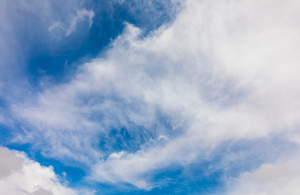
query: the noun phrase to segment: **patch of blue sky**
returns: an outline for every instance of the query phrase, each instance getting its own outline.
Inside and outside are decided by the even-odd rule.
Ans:
[[[193,177],[184,173],[188,167],[184,167],[176,165],[170,166],[166,169],[155,171],[151,173],[153,182],[153,188],[146,190],[140,189],[133,185],[126,183],[118,183],[118,185],[112,184],[106,184],[104,183],[93,186],[93,189],[98,192],[95,194],[112,194],[116,195],[123,194],[145,195],[156,194],[162,195],[163,194],[207,194],[218,191],[225,188],[222,182],[222,172],[217,172],[203,177],[203,173],[206,167],[200,164],[196,164],[199,166],[195,169],[193,169]]]
[[[212,173],[208,174],[206,173],[209,163],[205,163],[201,162],[202,163],[196,163],[192,165],[184,166],[176,164],[172,165],[167,168],[160,170],[155,171],[151,173],[148,177],[152,177],[153,184],[153,188],[149,190],[139,191],[137,190],[130,193],[134,194],[200,194],[208,194],[212,192],[216,192],[223,187],[222,174],[223,176],[222,170],[216,170]]]
[[[103,133],[99,135],[99,144],[98,146],[101,150],[102,151],[106,153],[106,157],[108,157],[111,153],[116,152],[126,151],[129,152],[135,152],[141,149],[141,145],[144,144],[155,137],[150,132],[143,129],[143,127],[139,127],[141,128],[136,128],[136,130],[131,129],[130,132],[125,128],[117,129],[113,129],[111,130],[107,133]]]
[[[1,145],[8,143],[11,139],[13,139],[14,134],[12,132],[11,128],[4,124],[0,124],[0,141]]]
[[[92,18],[93,24],[89,27],[90,23],[86,20],[77,22],[76,30],[67,36],[58,29],[49,32],[44,26],[39,24],[45,22],[39,16],[23,13],[20,22],[27,25],[21,25],[17,36],[20,40],[22,47],[27,50],[26,61],[29,79],[32,86],[38,86],[40,80],[46,76],[52,78],[52,82],[58,83],[67,81],[65,75],[82,63],[90,59],[95,57],[105,50],[107,45],[114,39],[121,34],[124,28],[125,22],[132,24],[142,29],[145,35],[149,32],[168,22],[173,18],[167,12],[171,2],[147,1],[133,1],[120,2],[116,1],[88,1],[84,3],[84,8],[94,12],[94,17]],[[66,18],[64,15],[64,10],[59,10],[60,6],[55,5],[54,10],[55,14],[62,15]],[[63,21],[68,24],[68,20]],[[35,29],[34,31],[30,29]]]

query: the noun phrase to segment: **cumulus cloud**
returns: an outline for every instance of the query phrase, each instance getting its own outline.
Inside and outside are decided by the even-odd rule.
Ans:
[[[164,26],[144,37],[141,29],[128,24],[123,34],[119,36],[101,56],[81,66],[75,76],[70,82],[49,88],[27,102],[13,105],[15,116],[32,128],[37,135],[43,135],[48,144],[46,150],[53,156],[64,156],[93,165],[91,178],[101,182],[128,182],[140,188],[150,188],[151,184],[142,177],[145,173],[166,167],[174,163],[185,165],[192,163],[205,151],[212,150],[221,143],[228,140],[249,139],[261,138],[280,133],[288,138],[291,134],[298,133],[300,111],[299,65],[299,36],[300,2],[291,0],[287,2],[266,0],[256,2],[249,0],[238,1],[234,0],[217,2],[188,0],[174,22]],[[138,151],[130,152],[113,153],[106,159],[99,147],[99,132],[106,133],[113,129],[119,129],[124,127],[134,133],[152,135],[146,138],[150,144],[134,143],[142,145]],[[86,11],[77,14],[73,21],[75,27],[78,21],[88,15],[90,22],[93,15]],[[168,137],[164,142],[149,142],[153,138],[159,140],[162,133]]]
[[[52,167],[45,167],[40,165],[40,164],[29,159],[22,153],[10,150],[4,147],[0,147],[0,154],[1,158],[0,165],[0,191],[2,194],[29,195],[73,195],[77,194],[75,191],[65,186],[60,183],[59,178],[54,172]]]
[[[300,187],[299,188],[300,180],[300,173],[299,158],[295,157],[294,158],[282,159],[279,160],[273,164],[262,164],[256,171],[252,172],[246,172],[241,174],[239,178],[235,178],[230,180],[228,184],[229,185],[229,189],[227,194],[232,195],[250,195],[254,194],[269,195],[279,195],[283,194],[290,195],[295,195],[299,193]]]

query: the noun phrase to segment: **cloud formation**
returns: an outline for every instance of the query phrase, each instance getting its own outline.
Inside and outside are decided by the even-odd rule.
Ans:
[[[255,171],[250,173],[248,172],[242,173],[239,178],[233,179],[229,182],[230,189],[227,194],[232,195],[250,195],[254,194],[275,195],[287,194],[288,195],[295,195],[299,193],[300,187],[299,188],[300,180],[300,175],[299,158],[295,157],[287,159],[280,159],[273,164],[263,164]]]
[[[58,32],[61,31],[65,31],[65,35],[68,36],[73,32],[76,30],[76,25],[77,27],[78,22],[85,20],[85,18],[87,18],[89,23],[89,27],[91,27],[93,23],[94,12],[91,10],[81,9],[83,10],[78,10],[76,11],[76,15],[71,18],[70,25],[67,29],[64,24],[60,22],[54,22],[49,28],[50,33],[54,32],[54,31]]]
[[[47,0],[42,2],[38,1],[18,0],[14,1],[4,0],[0,2],[0,23],[1,27],[0,32],[0,63],[0,99],[8,102],[13,101],[17,101],[18,98],[22,99],[22,97],[32,89],[28,82],[28,79],[27,68],[33,65],[30,62],[33,53],[35,55],[45,48],[45,45],[51,48],[54,44],[60,46],[60,42],[56,40],[54,42],[52,37],[59,37],[68,31],[70,33],[75,30],[76,24],[87,17],[90,25],[92,25],[92,20],[93,12],[82,8],[80,5],[81,1],[73,1],[67,0],[62,2],[57,0],[49,1]],[[52,31],[53,32],[49,33],[49,26]],[[39,47],[39,49],[34,50]]]
[[[60,178],[54,172],[52,167],[45,167],[40,165],[40,164],[29,159],[22,153],[10,150],[4,147],[0,147],[0,154],[1,158],[0,165],[0,192],[3,194],[31,195],[77,195],[76,191],[73,190],[65,186],[60,183]]]
[[[249,0],[238,1],[232,0],[219,2],[187,0],[184,4],[184,8],[173,22],[165,25],[144,37],[141,29],[128,24],[122,35],[112,42],[109,48],[97,58],[81,66],[69,82],[50,87],[35,96],[30,96],[29,100],[13,106],[14,115],[28,127],[33,130],[30,135],[47,141],[43,149],[47,155],[57,158],[66,158],[87,164],[93,167],[89,178],[101,182],[127,182],[143,189],[152,188],[151,183],[143,176],[152,171],[162,169],[174,164],[185,166],[194,162],[205,153],[213,150],[222,143],[229,140],[267,138],[273,135],[282,135],[283,139],[289,140],[295,134],[299,134],[300,101],[299,75],[299,35],[300,3],[293,0],[287,2],[266,0],[256,2]],[[106,135],[112,130],[126,128],[130,135],[137,134],[145,140],[133,139],[133,143],[140,146],[137,151],[113,151],[113,147],[107,149],[111,154],[107,155],[99,142],[101,136]],[[76,15],[72,21],[74,28],[79,20],[89,16],[90,24],[93,16],[90,12],[86,11]],[[277,165],[262,165],[261,169],[251,175],[250,180],[256,182],[254,175],[273,166],[277,169]],[[25,141],[32,142],[29,138],[22,137]],[[169,137],[160,141],[161,136]]]

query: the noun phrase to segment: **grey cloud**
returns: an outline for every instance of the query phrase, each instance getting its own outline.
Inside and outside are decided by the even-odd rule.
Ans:
[[[14,152],[10,151],[7,149],[6,148],[0,147],[0,154],[1,158],[0,165],[0,179],[2,179],[5,177],[6,177],[12,173],[10,172],[16,171],[20,169],[21,169],[24,159],[20,157],[16,157]]]
[[[256,170],[252,172],[247,172],[243,173],[237,178],[231,178],[228,182],[228,192],[223,194],[234,195],[249,195],[254,194],[279,195],[283,194],[294,195],[298,194],[300,189],[299,185],[300,181],[300,169],[299,165],[298,152],[292,157],[285,157],[284,159],[280,159],[273,164],[263,164]]]
[[[34,191],[36,192],[30,193],[33,195],[55,195],[51,192],[47,191],[43,189],[39,189],[39,190]]]
[[[40,164],[31,160],[26,157],[24,153],[19,152],[10,150],[4,147],[0,147],[0,155],[1,159],[0,164],[0,191],[2,194],[39,195],[73,195],[77,194],[75,191],[61,184],[57,175],[54,173],[53,168],[41,166]]]

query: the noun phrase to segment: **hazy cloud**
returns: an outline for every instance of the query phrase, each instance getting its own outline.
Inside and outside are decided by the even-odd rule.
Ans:
[[[94,14],[94,12],[90,10],[91,11],[89,11],[85,9],[81,9],[83,10],[78,10],[77,9],[76,14],[73,18],[72,16],[71,22],[69,27],[66,31],[66,36],[70,35],[75,29],[77,25],[77,23],[83,20],[87,17],[89,23],[89,27],[91,27],[93,23],[92,18],[93,20]]]

